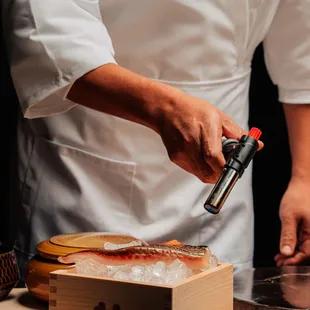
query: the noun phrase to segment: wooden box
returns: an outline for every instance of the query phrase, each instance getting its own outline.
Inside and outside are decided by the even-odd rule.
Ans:
[[[121,281],[110,279],[80,275],[76,274],[74,268],[67,270],[58,270],[50,273],[49,290],[50,288],[49,301],[49,310],[140,310],[233,310],[233,266],[230,264],[220,264],[219,266],[210,270],[192,276],[174,285],[160,285],[146,284],[137,282]]]

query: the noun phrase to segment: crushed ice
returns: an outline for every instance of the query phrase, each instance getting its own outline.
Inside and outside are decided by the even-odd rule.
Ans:
[[[167,264],[161,260],[155,264],[149,265],[130,265],[108,266],[88,258],[87,260],[80,260],[76,262],[76,272],[83,275],[104,277],[124,281],[133,281],[157,284],[174,284],[202,271],[203,270],[193,270],[187,267],[185,263],[177,259],[173,263]],[[218,263],[217,259],[213,254],[210,260],[210,268],[216,267]]]
[[[131,265],[107,266],[97,262],[91,259],[76,261],[76,269],[77,273],[92,276],[98,276],[111,278],[116,280],[144,282],[159,284],[173,284],[192,275],[192,270],[186,267],[184,263],[177,259],[172,264],[167,264],[161,261],[157,262],[156,264],[139,266]]]

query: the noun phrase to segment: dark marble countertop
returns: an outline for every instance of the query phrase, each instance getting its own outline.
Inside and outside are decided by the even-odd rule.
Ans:
[[[268,310],[275,309],[310,309],[310,266],[289,266],[282,268],[261,268],[242,271],[235,275],[234,282],[234,296],[235,302],[234,309],[238,310],[245,309],[250,310],[255,309],[259,310],[268,309]]]

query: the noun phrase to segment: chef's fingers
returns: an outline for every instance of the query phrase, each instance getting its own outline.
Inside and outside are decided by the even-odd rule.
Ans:
[[[278,253],[274,258],[274,259],[276,262],[282,260],[286,259],[289,257],[287,256],[286,256],[280,253]],[[294,254],[291,256],[292,257]]]
[[[281,227],[280,248],[280,253],[284,255],[285,256],[289,256],[293,255],[294,252],[296,247],[297,241],[297,227],[298,225],[296,216],[290,213],[285,213],[280,215],[281,223],[282,227]]]
[[[275,263],[276,261],[277,266],[289,265],[293,265],[302,263],[310,260],[310,239],[307,239],[303,241],[303,242],[293,255],[289,256],[289,257],[279,253],[274,257]]]
[[[177,153],[169,154],[170,159],[173,163],[177,165],[181,168],[189,173],[196,175],[195,169],[194,169],[190,163],[189,159],[185,156],[183,152],[175,152]]]
[[[285,259],[283,258],[279,259],[276,263],[277,268],[278,267],[282,267],[283,265],[283,263]]]
[[[241,136],[246,134],[246,132],[229,117],[225,114],[222,112],[221,111],[222,121],[222,128],[223,136],[225,136],[227,138],[235,139],[239,140],[241,137]]]
[[[278,253],[278,254],[274,256],[274,260],[277,261],[278,261],[283,258],[283,255],[280,253]]]
[[[282,263],[283,266],[288,265],[298,265],[307,260],[307,258],[308,258],[306,254],[302,252],[298,252],[297,254],[292,257],[284,259]]]
[[[210,163],[206,163],[202,154],[198,153],[196,158],[192,161],[192,165],[195,167],[196,175],[202,182],[211,184],[215,184],[219,176],[219,172],[215,172],[213,168],[208,164]]]
[[[308,235],[308,239],[304,240],[302,244],[300,246],[300,251],[304,253],[306,255],[305,260],[310,260],[310,240]]]
[[[244,135],[248,133],[243,130],[243,129],[234,122],[233,121],[233,120],[223,113],[222,114],[222,123],[223,129],[222,127],[223,133],[223,134],[226,138],[230,138],[239,140],[243,134]],[[259,145],[258,150],[260,150],[264,147],[264,143],[260,140],[258,142]]]
[[[284,260],[288,258],[289,257],[282,255],[284,254],[278,253],[274,258],[276,265],[279,267],[283,265]]]
[[[216,176],[214,175],[214,171],[203,161],[198,150],[196,153],[193,149],[191,152],[185,152],[187,153],[181,152],[179,153],[174,155],[172,161],[181,168],[189,173],[193,174],[203,182],[206,183],[215,183],[216,181]],[[195,156],[192,154],[196,154],[196,157],[192,157]]]
[[[264,143],[260,140],[258,140],[259,148],[258,147],[259,152],[264,146]]]
[[[220,114],[214,113],[208,123],[203,127],[201,127],[201,135],[200,139],[201,149],[201,154],[202,158],[206,165],[211,167],[213,171],[213,178],[218,178],[221,174],[223,169],[226,162],[222,150],[222,135],[221,118]]]

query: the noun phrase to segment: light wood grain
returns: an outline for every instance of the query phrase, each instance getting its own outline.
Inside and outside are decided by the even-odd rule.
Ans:
[[[75,270],[60,270],[51,273],[50,280],[50,297],[49,310],[78,310],[82,309],[109,310],[177,310],[233,310],[233,266],[230,264],[222,264],[216,268],[193,276],[175,285],[170,286],[166,285],[159,285],[145,284],[134,282],[119,281],[94,277],[88,277],[75,274]],[[104,303],[105,307],[98,307],[100,302]]]
[[[178,285],[173,291],[173,301],[174,309],[180,310],[195,309],[205,309],[220,310],[233,309],[233,268],[228,266],[221,268],[216,271],[192,280],[182,285]]]

